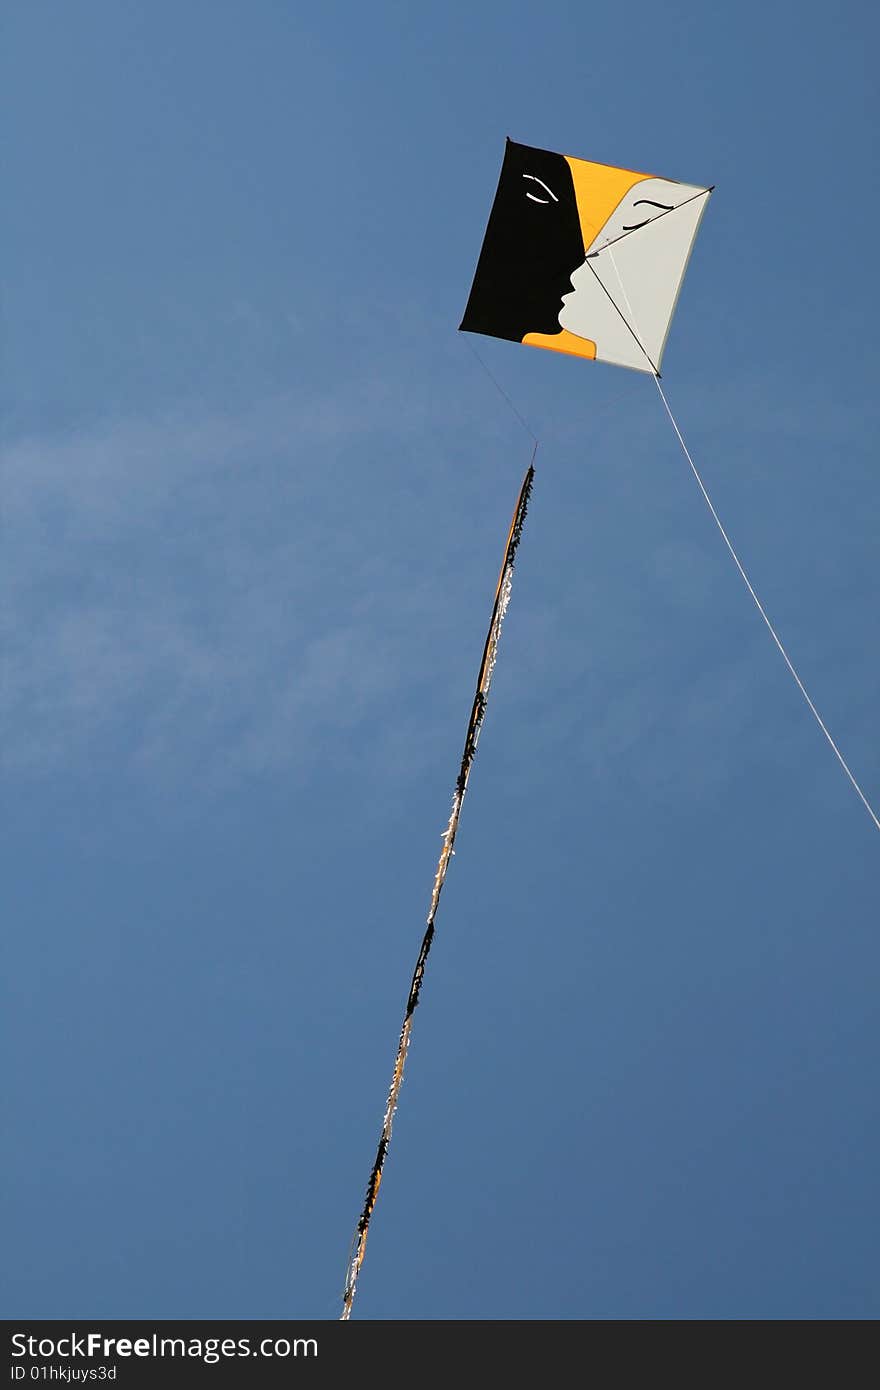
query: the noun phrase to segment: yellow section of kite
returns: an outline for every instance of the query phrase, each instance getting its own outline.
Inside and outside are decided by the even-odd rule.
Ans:
[[[563,329],[558,334],[527,333],[521,341],[525,344],[591,359],[595,359],[597,354],[596,343]]]
[[[590,247],[621,201],[635,184],[653,176],[569,156],[564,156],[571,169],[585,252],[589,251]]]

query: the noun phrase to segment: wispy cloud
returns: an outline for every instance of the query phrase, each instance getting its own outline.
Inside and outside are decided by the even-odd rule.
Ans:
[[[331,756],[412,778],[434,758],[437,717],[462,729],[485,624],[486,605],[517,480],[508,448],[486,448],[496,424],[519,435],[478,376],[469,392],[400,390],[365,375],[335,395],[286,395],[244,411],[116,421],[77,435],[23,439],[8,447],[5,460],[3,761],[8,773],[31,777],[99,763],[148,779],[197,772],[204,788],[275,769],[310,768]],[[687,480],[645,469],[645,431],[656,452],[656,420],[593,420],[589,442],[597,460],[585,489],[582,460],[563,439],[539,478],[505,647],[517,642],[518,678],[508,681],[503,653],[496,697],[528,725],[534,747],[578,761],[591,777],[616,780],[630,763],[659,794],[678,776],[707,795],[735,769],[746,744],[795,761],[800,710],[792,697],[790,748],[773,720],[764,734],[762,705],[775,681],[774,659],[702,512],[684,513]]]
[[[312,757],[328,729],[346,731],[379,714],[406,670],[406,632],[418,622],[443,623],[443,597],[434,578],[405,573],[391,546],[377,566],[358,521],[370,484],[362,459],[378,421],[388,432],[381,405],[365,386],[358,400],[277,400],[239,417],[114,422],[80,437],[21,440],[5,452],[4,759],[7,769],[35,773],[106,755],[143,771],[183,759],[251,770]],[[413,428],[413,414],[395,411],[397,430]],[[393,528],[393,498],[380,509]]]

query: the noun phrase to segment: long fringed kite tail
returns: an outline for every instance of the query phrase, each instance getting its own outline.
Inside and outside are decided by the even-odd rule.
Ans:
[[[376,1156],[367,1186],[364,1206],[356,1228],[346,1274],[341,1320],[349,1320],[355,1295],[358,1276],[364,1259],[369,1225],[376,1202],[391,1137],[393,1121],[398,1102],[411,1035],[414,1012],[418,1003],[427,959],[433,939],[439,900],[454,847],[462,805],[486,710],[488,694],[496,661],[501,629],[509,602],[515,558],[520,541],[533,481],[536,444],[529,467],[522,485],[508,535],[504,557],[495,593],[492,614],[484,649],[449,820],[445,830],[432,891],[426,929],[412,979]]]

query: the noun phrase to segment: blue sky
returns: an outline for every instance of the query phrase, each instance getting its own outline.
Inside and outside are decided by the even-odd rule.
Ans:
[[[875,807],[880,800],[876,430],[876,11],[866,4],[612,5],[198,3],[9,3],[3,83],[9,142],[4,266],[4,1042],[8,1124],[3,1307],[9,1317],[336,1317],[457,767],[504,536],[531,445],[457,332],[506,137],[695,183],[715,183],[664,358],[664,385],[720,513],[811,694]],[[788,675],[724,550],[647,377],[480,338],[477,347],[539,436],[538,473],[482,740],[443,903],[354,1316],[366,1318],[877,1317],[878,836]]]

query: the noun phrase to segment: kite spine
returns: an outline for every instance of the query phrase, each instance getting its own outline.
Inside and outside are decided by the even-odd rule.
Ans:
[[[432,890],[426,928],[410,986],[391,1083],[388,1094],[376,1156],[367,1186],[364,1206],[356,1227],[346,1273],[341,1320],[349,1320],[356,1291],[358,1277],[364,1260],[369,1225],[377,1199],[391,1137],[394,1116],[397,1108],[411,1036],[414,1012],[418,1004],[427,961],[435,931],[435,920],[446,875],[453,853],[461,810],[486,711],[489,690],[496,662],[501,629],[510,599],[514,564],[521,537],[534,477],[535,443],[530,464],[522,484],[510,528],[496,590],[458,775],[453,793],[451,813],[444,833]]]

